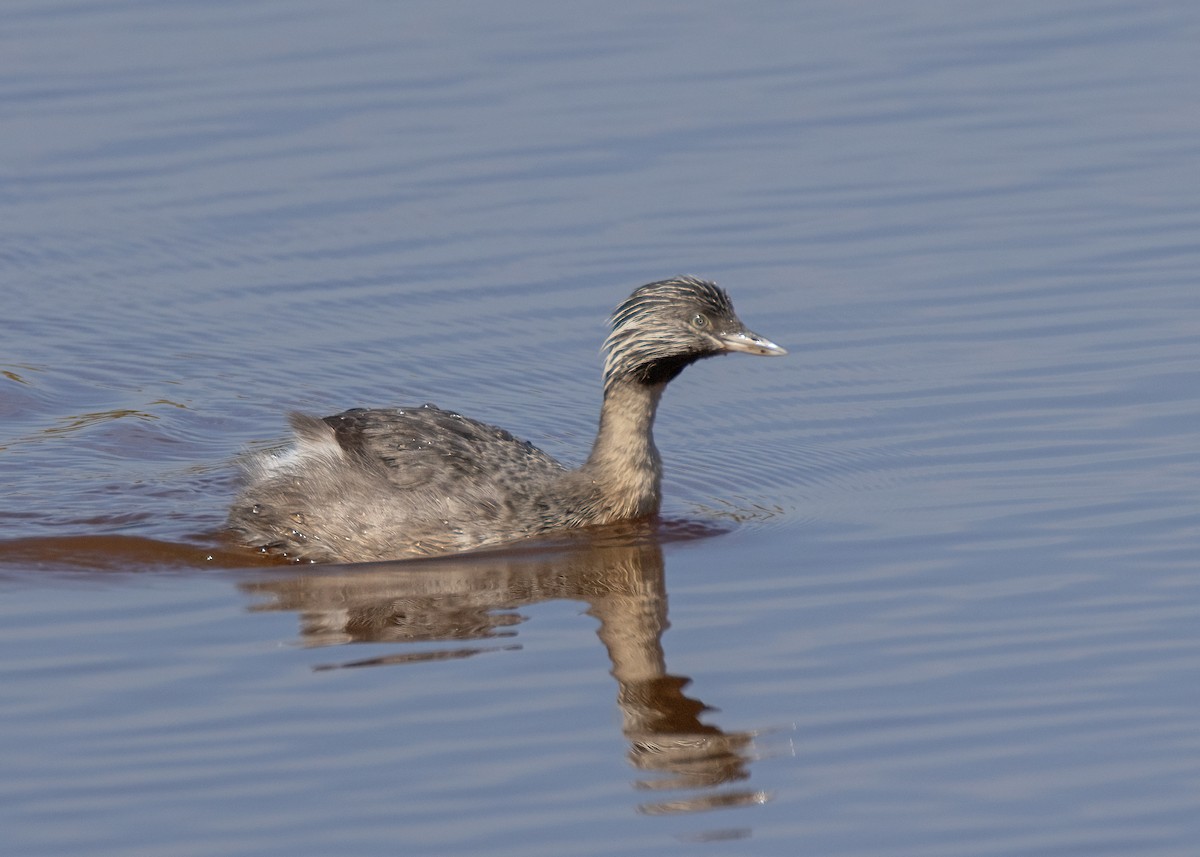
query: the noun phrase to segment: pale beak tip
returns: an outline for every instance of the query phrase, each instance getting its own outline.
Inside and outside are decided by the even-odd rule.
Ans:
[[[766,356],[782,356],[788,353],[786,349],[750,331],[740,331],[732,335],[721,336],[723,346],[726,351],[737,352]]]

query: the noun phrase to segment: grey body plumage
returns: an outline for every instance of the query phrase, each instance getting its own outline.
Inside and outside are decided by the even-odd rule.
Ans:
[[[642,286],[615,310],[605,345],[604,398],[597,437],[586,464],[570,470],[537,448],[501,429],[431,406],[396,409],[354,409],[324,419],[293,414],[294,446],[246,458],[246,484],[230,511],[230,529],[239,543],[299,560],[318,562],[355,562],[439,555],[500,544],[551,531],[639,518],[657,513],[661,500],[661,461],[651,436],[654,417],[664,386],[694,360],[732,351],[769,355],[787,352],[744,328],[724,291],[709,282],[691,277],[678,277]]]

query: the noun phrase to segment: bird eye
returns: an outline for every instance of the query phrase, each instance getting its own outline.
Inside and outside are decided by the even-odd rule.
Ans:
[[[702,314],[696,314],[691,321],[693,325],[698,328],[704,328],[708,326],[709,322],[708,318]]]

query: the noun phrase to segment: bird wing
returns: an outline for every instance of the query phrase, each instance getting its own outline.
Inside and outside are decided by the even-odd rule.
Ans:
[[[564,471],[562,465],[536,447],[502,429],[429,405],[415,408],[375,409],[354,409],[319,420],[301,415],[292,415],[292,425],[298,435],[331,429],[338,444],[344,451],[365,465],[382,469],[390,482],[400,488],[422,487],[436,490],[440,483],[459,491],[467,484],[479,485],[501,482],[522,481],[522,477],[541,476]]]

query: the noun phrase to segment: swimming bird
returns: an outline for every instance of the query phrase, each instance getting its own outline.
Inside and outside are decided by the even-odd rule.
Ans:
[[[724,289],[693,276],[678,276],[639,287],[614,312],[604,346],[603,399],[597,436],[585,464],[573,470],[502,429],[429,405],[411,408],[353,409],[324,418],[292,413],[293,445],[244,458],[245,484],[232,507],[228,526],[239,543],[298,561],[347,563],[432,556],[493,546],[549,532],[648,517],[657,513],[661,503],[662,462],[651,435],[657,408],[665,386],[693,361],[731,352],[765,355],[786,355],[784,349],[744,327]]]

